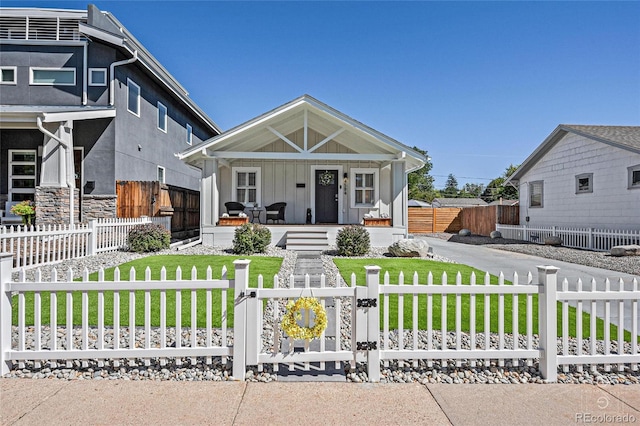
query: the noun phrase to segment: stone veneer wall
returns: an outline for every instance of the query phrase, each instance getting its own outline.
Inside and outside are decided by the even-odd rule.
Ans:
[[[36,213],[36,224],[69,224],[69,188],[63,187],[37,187],[35,195]],[[79,213],[79,189],[74,189],[75,196],[74,203],[75,216],[78,217]]]
[[[82,215],[83,221],[100,218],[115,218],[117,214],[117,195],[84,195],[82,203]]]

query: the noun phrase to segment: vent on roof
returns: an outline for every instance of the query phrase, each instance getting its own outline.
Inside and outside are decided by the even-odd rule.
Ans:
[[[45,40],[54,41],[63,40],[68,41],[70,40],[75,41],[83,39],[78,28],[80,22],[86,22],[86,19],[61,18],[57,17],[30,17],[0,16],[0,39],[9,40]]]

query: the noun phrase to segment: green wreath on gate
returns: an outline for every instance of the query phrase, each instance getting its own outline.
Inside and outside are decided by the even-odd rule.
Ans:
[[[317,298],[311,297],[303,297],[294,301],[290,300],[287,304],[286,308],[286,312],[282,319],[281,326],[288,336],[294,339],[299,339],[310,340],[316,338],[320,338],[327,326],[327,317],[325,309]],[[315,323],[313,327],[303,327],[298,325],[297,321],[302,319],[301,309],[308,309],[313,310],[315,317]]]

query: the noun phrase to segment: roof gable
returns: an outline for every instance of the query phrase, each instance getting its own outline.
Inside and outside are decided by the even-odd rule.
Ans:
[[[640,126],[609,126],[587,125],[569,125],[561,124],[539,145],[510,177],[505,181],[504,185],[513,181],[517,181],[541,159],[561,140],[569,133],[573,133],[584,137],[610,146],[640,154]]]

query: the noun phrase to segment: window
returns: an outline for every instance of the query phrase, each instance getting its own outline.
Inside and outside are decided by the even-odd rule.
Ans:
[[[107,72],[106,68],[89,68],[89,86],[107,86]]]
[[[36,174],[36,150],[9,150],[9,168],[8,172],[9,190],[9,201],[35,200]]]
[[[76,83],[76,68],[30,68],[30,85],[49,85],[70,86],[74,86]]]
[[[256,204],[260,205],[260,169],[251,167],[235,167],[232,169],[233,177],[233,192],[235,195],[235,201],[240,202],[246,205]]]
[[[158,102],[157,105],[158,110],[157,127],[160,130],[166,133],[167,131],[167,107],[160,102]]]
[[[530,200],[529,207],[543,207],[543,181],[535,181],[530,183],[529,184],[529,196]]]
[[[135,115],[139,117],[140,115],[140,86],[139,86],[131,80],[127,78],[128,94],[128,100],[127,107],[128,111]]]
[[[190,145],[192,145],[192,127],[190,124],[186,124],[186,143]]]
[[[0,67],[0,84],[16,84],[17,67]]]
[[[593,193],[593,173],[587,173],[585,174],[581,174],[576,176],[576,194],[585,193]]]
[[[628,168],[628,189],[634,189],[639,188],[640,190],[640,163],[639,165],[633,166]]]
[[[351,169],[351,186],[352,206],[353,208],[366,207],[377,207],[379,195],[378,169]]]
[[[161,166],[158,166],[157,169],[157,181],[161,183],[165,183],[165,168]]]

